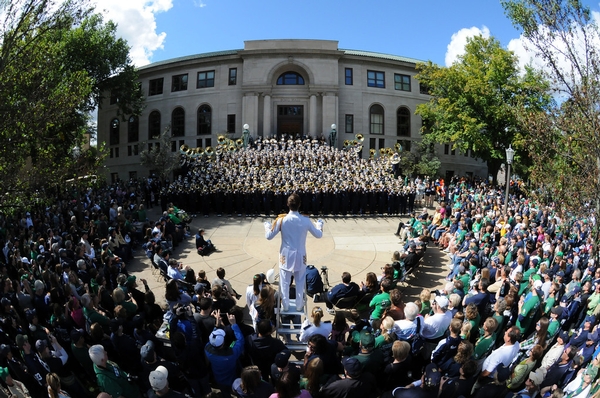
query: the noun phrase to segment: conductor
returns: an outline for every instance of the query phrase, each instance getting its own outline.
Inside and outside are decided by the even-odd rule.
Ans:
[[[296,311],[302,311],[304,306],[303,302],[307,260],[306,255],[306,243],[307,231],[317,238],[322,238],[323,220],[319,219],[314,225],[307,216],[301,215],[298,211],[301,203],[300,196],[294,193],[288,197],[287,204],[290,210],[288,214],[284,214],[277,217],[273,224],[266,222],[264,223],[266,239],[271,240],[280,232],[282,237],[281,241],[279,261],[279,267],[281,286],[281,294],[284,312],[289,310],[289,291],[292,275],[294,276],[296,287]]]

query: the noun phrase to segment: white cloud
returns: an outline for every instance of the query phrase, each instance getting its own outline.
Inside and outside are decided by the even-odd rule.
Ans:
[[[467,43],[467,39],[473,37],[480,35],[486,38],[490,38],[490,32],[488,27],[484,26],[481,29],[477,27],[465,28],[460,29],[460,30],[452,35],[450,43],[448,44],[447,51],[445,57],[445,62],[446,66],[450,66],[457,61],[458,57],[465,53],[465,46]]]
[[[205,4],[203,0],[194,0],[194,5],[199,8],[203,8],[206,7],[206,2]]]
[[[125,39],[131,48],[130,55],[133,62],[136,66],[140,66],[150,63],[153,52],[163,47],[166,36],[165,32],[157,32],[157,28],[155,14],[167,11],[173,7],[173,0],[95,0],[97,5],[96,11],[105,14],[105,19],[109,19],[118,24],[117,31],[117,35]]]

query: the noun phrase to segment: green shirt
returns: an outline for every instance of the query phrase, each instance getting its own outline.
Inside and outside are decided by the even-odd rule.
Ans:
[[[477,342],[474,349],[474,359],[477,360],[482,359],[484,355],[488,352],[489,348],[494,344],[495,340],[494,336],[492,335],[491,335],[487,337],[480,337]]]
[[[517,320],[516,325],[520,329],[521,333],[525,333],[529,328],[534,319],[535,316],[540,305],[540,298],[536,295],[532,295],[523,305],[521,311],[519,315],[523,317],[522,321]]]
[[[138,388],[127,380],[127,374],[118,367],[119,366],[109,361],[108,361],[105,369],[94,364],[94,369],[97,379],[97,383],[101,390],[102,391],[107,393],[114,398],[122,396],[126,398],[136,398],[139,396],[139,392]]]
[[[390,296],[388,292],[381,292],[373,297],[369,305],[370,308],[375,308],[371,314],[371,319],[380,319],[385,309],[391,306]]]

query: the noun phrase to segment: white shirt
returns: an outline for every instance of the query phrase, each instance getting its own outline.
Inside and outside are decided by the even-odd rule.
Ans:
[[[565,397],[567,394],[574,393],[580,387],[583,381],[582,375],[577,375],[564,389]],[[590,384],[585,388],[578,394],[571,397],[573,398],[587,398],[592,385]]]
[[[183,276],[179,269],[176,268],[170,265],[169,264],[167,272],[169,277],[173,278],[171,279],[179,280],[183,279]]]
[[[496,371],[497,366],[501,364],[505,366],[509,366],[512,361],[516,358],[520,348],[519,342],[517,342],[513,345],[507,345],[505,344],[500,347],[492,352],[484,361],[482,371],[486,371],[490,372],[490,376],[493,377]]]
[[[332,328],[332,324],[329,322],[321,322],[319,326],[315,326],[307,318],[302,325],[302,332],[299,338],[301,342],[308,342],[309,338],[314,335],[319,334],[327,338],[331,332]]]
[[[417,328],[417,319],[421,318],[419,321],[421,325],[421,335],[423,330],[424,324],[424,318],[419,314],[415,320],[411,321],[407,319],[399,320],[394,322],[396,326],[395,331],[398,339],[403,340],[410,340],[415,336]]]
[[[426,339],[434,339],[442,337],[448,328],[451,322],[452,318],[452,314],[449,310],[444,313],[437,313],[425,319],[425,324],[423,329],[422,336]]]
[[[560,345],[556,342],[548,351],[541,361],[541,368],[545,368],[547,369],[555,363],[561,356],[564,351],[565,347],[564,345]]]
[[[254,295],[254,289],[253,285],[249,285],[246,290],[246,301],[248,309],[252,319],[256,319],[257,311],[254,306],[258,299],[258,295]],[[259,293],[263,286],[261,282],[261,284],[259,287]]]
[[[279,264],[279,268],[288,271],[298,271],[307,264],[306,255],[306,236],[309,231],[315,238],[322,238],[323,220],[318,220],[314,225],[308,217],[302,215],[297,211],[290,211],[286,216],[281,219],[276,220],[274,228],[269,223],[265,223],[265,238],[271,241],[280,231],[282,236],[280,249]]]

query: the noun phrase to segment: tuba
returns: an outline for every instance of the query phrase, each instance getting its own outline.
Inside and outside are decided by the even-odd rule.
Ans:
[[[402,152],[402,145],[400,143],[396,143],[394,147],[396,151],[400,152],[401,150]]]
[[[225,135],[219,135],[217,139],[217,142],[220,146],[221,145],[225,144],[226,140],[226,139]]]
[[[363,145],[355,145],[353,149],[354,149],[354,152],[359,153],[362,151],[363,147]]]
[[[243,140],[240,138],[238,138],[235,142],[235,146],[236,144],[237,148],[241,148],[243,145]]]
[[[396,165],[394,164],[398,164],[400,161],[400,155],[398,153],[394,153],[391,157],[390,159],[390,163]]]
[[[228,148],[227,147],[228,152],[235,152],[237,149],[236,145],[232,144],[230,144]]]
[[[375,157],[376,151],[376,150],[372,148],[369,150],[370,158],[371,159],[373,159]]]
[[[350,145],[350,141],[346,139],[343,143],[344,148],[348,148]]]
[[[196,147],[195,150],[196,154],[200,157],[204,155],[204,149],[201,147]]]
[[[209,157],[213,157],[215,154],[215,152],[212,146],[208,146],[204,151],[205,155]]]
[[[188,145],[184,144],[180,146],[180,153],[184,155],[186,155],[189,149],[190,149]]]
[[[355,139],[358,143],[362,143],[364,140],[364,136],[361,134],[359,133],[355,135]]]

